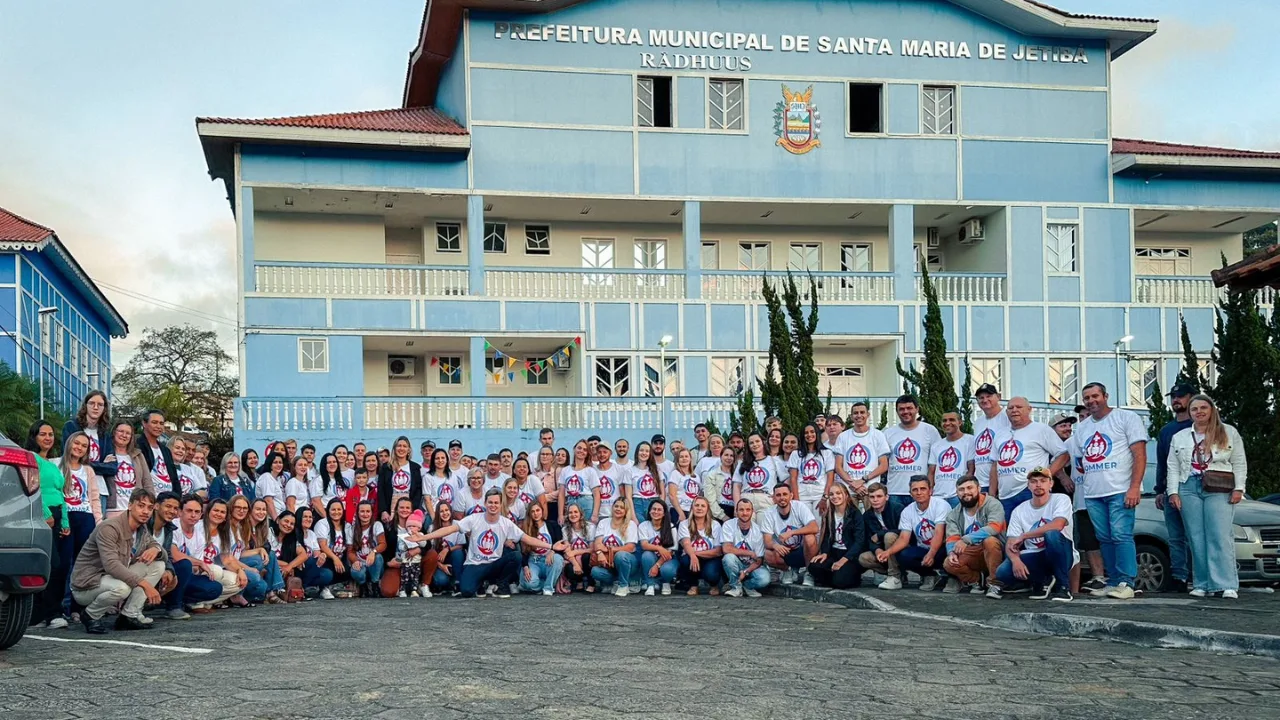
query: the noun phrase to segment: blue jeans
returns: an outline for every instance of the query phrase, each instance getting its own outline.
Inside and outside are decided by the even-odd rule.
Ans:
[[[184,604],[195,604],[214,601],[222,594],[222,585],[204,575],[197,575],[193,573],[191,561],[183,559],[173,563],[176,585],[174,589],[164,597],[164,607],[168,609],[181,609]]]
[[[1209,592],[1220,592],[1226,590],[1238,590],[1239,584],[1233,535],[1234,506],[1229,503],[1230,493],[1209,493],[1203,491],[1201,477],[1193,475],[1181,484],[1182,517],[1190,546],[1194,573],[1194,588]]]
[[[470,598],[475,597],[480,587],[484,584],[491,583],[503,586],[503,592],[507,590],[507,586],[516,582],[519,572],[521,557],[519,551],[508,549],[497,560],[484,564],[477,565],[473,564],[464,565],[459,582],[462,597]]]
[[[273,552],[268,551],[266,561],[258,556],[248,556],[242,557],[241,562],[255,570],[267,587],[268,591],[279,592],[284,589],[284,579],[279,567],[278,560]]]
[[[654,566],[658,564],[658,555],[651,551],[643,551],[640,562],[642,583],[645,587],[655,587],[661,583],[673,583],[680,564],[675,556],[661,565],[658,575],[654,577],[650,575]]]
[[[1087,499],[1086,504],[1100,547],[1109,585],[1115,586],[1123,582],[1132,587],[1136,581],[1137,569],[1136,549],[1133,537],[1133,530],[1135,522],[1135,509],[1124,507],[1125,492],[1105,497]]]
[[[240,594],[243,599],[251,603],[261,603],[265,598],[268,592],[268,583],[263,579],[258,570],[249,567],[245,572],[247,583],[242,589]]]
[[[614,554],[614,561],[615,567],[612,569],[598,565],[591,568],[591,578],[599,588],[609,584],[622,585],[628,585],[635,569],[636,562],[634,552],[620,552]]]
[[[1027,583],[1034,587],[1046,586],[1048,578],[1053,577],[1060,588],[1069,588],[1069,572],[1074,563],[1072,542],[1059,531],[1050,531],[1044,535],[1045,546],[1042,551],[1031,553],[1022,553],[1020,557],[1028,571]],[[1025,583],[1014,575],[1012,561],[1006,558],[997,571],[995,580],[1002,588],[1011,588]]]
[[[384,566],[385,562],[382,556],[375,554],[374,563],[360,567],[350,566],[350,573],[353,581],[358,584],[372,583],[376,584],[380,581],[383,574]]]
[[[566,562],[562,555],[553,552],[546,555],[531,554],[526,565],[529,574],[528,578],[521,574],[519,583],[521,590],[531,592],[553,591],[563,571]]]
[[[334,579],[334,573],[330,568],[319,566],[315,558],[309,558],[306,562],[301,570],[300,576],[304,587],[312,587],[323,588],[332,584]]]
[[[897,553],[896,557],[900,572],[910,570],[923,577],[940,574],[946,555],[945,547],[939,549],[934,557],[932,566],[925,566],[922,561],[929,551],[928,546],[911,545]],[[905,574],[901,577],[905,582]]]
[[[465,548],[455,546],[446,555],[440,558],[439,564],[430,584],[437,589],[446,589],[451,586],[456,586],[461,577],[465,558]],[[451,574],[447,573],[440,567],[449,566]]]
[[[696,573],[691,570],[691,556],[682,553],[678,558],[679,566],[679,575],[683,581],[694,587],[700,580],[707,583],[714,588],[719,586],[722,576],[722,558],[699,558],[700,569]]]
[[[71,590],[71,577],[78,555],[96,527],[96,523],[91,512],[68,512],[64,504],[63,510],[66,527],[70,530],[70,534],[66,536],[60,536],[56,539],[59,544],[58,551],[60,560],[66,568],[66,579],[63,602],[63,614],[69,616],[75,608]]]
[[[732,554],[726,554],[723,558],[723,568],[724,576],[731,588],[740,588],[744,587],[749,590],[759,590],[768,586],[771,580],[770,572],[767,567],[761,566],[752,572],[743,580],[739,580],[739,576],[747,567],[742,558]]]
[[[1011,517],[1013,510],[1023,503],[1032,499],[1032,494],[1029,489],[1025,488],[1016,495],[1008,499],[1001,499],[1000,501],[1005,511],[1005,515],[1006,519]]]
[[[1163,510],[1168,538],[1168,542],[1172,577],[1177,580],[1186,581],[1189,577],[1189,566],[1190,556],[1187,537],[1182,513],[1166,499]],[[1186,496],[1181,499],[1186,503]]]

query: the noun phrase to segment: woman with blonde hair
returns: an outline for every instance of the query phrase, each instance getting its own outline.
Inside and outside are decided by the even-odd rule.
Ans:
[[[609,518],[601,519],[596,527],[593,544],[594,560],[591,575],[597,587],[605,591],[610,584],[614,586],[614,595],[625,598],[629,593],[629,587],[636,568],[635,551],[639,536],[632,503],[618,502],[613,505]]]
[[[1180,431],[1173,436],[1167,461],[1168,495],[1170,504],[1180,511],[1191,551],[1194,588],[1190,594],[1196,598],[1212,593],[1220,593],[1224,599],[1237,599],[1239,584],[1233,535],[1234,506],[1243,498],[1247,476],[1247,463],[1244,444],[1237,429],[1221,421],[1218,409],[1210,397],[1200,394],[1192,398],[1188,407],[1193,425]]]
[[[117,421],[113,424],[110,438],[106,440],[103,462],[113,471],[105,480],[99,475],[99,490],[107,496],[106,516],[111,517],[126,512],[133,490],[140,488],[156,493],[148,462],[137,447],[134,427],[127,421]]]
[[[721,575],[723,550],[719,542],[720,524],[712,517],[711,510],[712,504],[705,497],[696,499],[692,503],[688,519],[678,525],[677,540],[683,552],[679,558],[679,574],[689,586],[687,595],[698,596],[700,580],[710,585],[710,595],[718,595]],[[731,456],[733,450],[727,449],[727,453]]]

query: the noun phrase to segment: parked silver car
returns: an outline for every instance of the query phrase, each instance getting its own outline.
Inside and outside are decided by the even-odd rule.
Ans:
[[[41,592],[47,584],[50,572],[52,532],[44,521],[39,486],[39,470],[35,456],[0,435],[0,651],[10,647],[21,639],[30,620],[36,593]]]

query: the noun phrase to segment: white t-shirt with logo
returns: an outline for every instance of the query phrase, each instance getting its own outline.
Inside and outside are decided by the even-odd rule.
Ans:
[[[188,556],[204,562],[204,552],[208,544],[205,535],[203,524],[198,522],[193,528],[192,533],[189,537],[180,525],[173,534],[173,545]]]
[[[754,554],[754,559],[739,557],[744,566],[749,565],[757,560],[761,560],[764,555],[764,546],[763,533],[759,525],[753,522],[745,534],[739,526],[739,522],[736,518],[721,525],[720,530],[720,544],[730,544],[738,549],[747,550]]]
[[[286,483],[284,489],[285,507],[287,507],[287,499],[291,497],[295,499],[295,508],[307,505],[309,501],[309,491],[305,482],[298,478],[294,477],[289,479]],[[277,507],[277,511],[283,508]]]
[[[918,503],[912,502],[902,510],[899,523],[899,530],[905,532],[911,532],[914,536],[918,545],[929,547],[937,532],[942,532],[947,515],[951,509],[949,503],[941,498],[930,496],[928,505],[924,510],[920,509]]]
[[[117,470],[114,480],[117,492],[117,502],[115,510],[127,510],[131,494],[137,487],[137,469],[132,457],[126,455],[118,457]],[[159,488],[160,493],[165,491]]]
[[[313,528],[318,540],[323,540],[330,543],[330,548],[333,552],[341,557],[346,548],[346,540],[345,533],[335,535],[331,526],[331,522],[326,518],[317,522]]]
[[[480,498],[475,498],[469,488],[455,495],[451,507],[456,517],[461,517],[485,513],[485,493],[482,489]]]
[[[744,472],[744,463],[739,463],[732,482],[740,487],[740,495],[755,493],[771,494],[775,486],[784,478],[789,478],[789,474],[782,460],[774,456],[767,456],[756,461],[751,469]]]
[[[442,478],[438,476],[428,474],[423,478],[424,488],[424,493],[433,499],[435,504],[441,503],[452,506],[455,499],[459,494],[459,489],[452,477]]]
[[[591,497],[595,488],[599,487],[599,479],[596,470],[589,466],[579,469],[571,467],[566,467],[560,472],[558,486],[564,490],[564,495],[568,501],[579,497]]]
[[[538,529],[536,537],[541,540],[549,544],[552,544],[552,536],[551,536],[546,523],[542,523]],[[548,550],[541,548],[533,548],[532,553],[540,556],[544,556],[548,554]]]
[[[517,542],[523,537],[523,533],[509,518],[501,517],[491,524],[483,513],[466,517],[456,522],[462,532],[468,536],[468,547],[465,564],[472,565],[483,565],[499,560],[507,542]]]
[[[699,459],[695,466],[695,474],[701,477],[706,472],[719,467],[721,463],[719,455],[712,457],[704,457]]]
[[[702,480],[696,475],[685,475],[678,471],[673,471],[667,478],[668,486],[674,487],[677,501],[680,508],[686,513],[690,512],[694,500],[702,495]]]
[[[203,469],[193,464],[187,463],[179,465],[179,477],[183,494],[194,492],[198,492],[206,490],[208,486],[208,477]]]
[[[579,533],[566,525],[563,529],[563,539],[571,550],[584,550],[589,549],[594,538],[594,526],[584,521],[584,533]]]
[[[603,517],[607,516],[616,500],[622,496],[622,487],[630,482],[631,472],[629,468],[621,467],[612,462],[608,470],[596,468],[595,472],[600,493],[600,499],[599,516]],[[625,477],[627,482],[622,481]]]
[[[525,484],[520,488],[518,496],[521,502],[530,505],[536,502],[545,492],[544,488],[541,481],[536,477],[531,475],[526,478]]]
[[[682,544],[684,540],[689,540],[693,551],[698,552],[709,551],[720,545],[721,524],[713,519],[710,519],[710,534],[701,534],[695,538],[689,530],[690,520],[679,523],[677,534],[677,542]]]
[[[279,480],[269,473],[265,473],[257,477],[255,486],[257,498],[262,499],[269,497],[273,498],[276,514],[285,509],[283,498],[283,488]]]
[[[967,473],[968,462],[973,460],[974,437],[963,433],[960,438],[954,441],[943,437],[936,441],[932,449],[930,463],[935,467],[933,495],[946,499],[956,496],[956,483],[959,478]]]
[[[171,471],[167,466],[162,452],[158,447],[152,446],[150,448],[153,454],[155,466],[152,472],[154,483],[157,488],[171,485]]]
[[[484,482],[483,489],[486,491],[490,489],[497,489],[501,491],[506,481],[510,476],[507,474],[500,471],[496,477],[492,477],[486,472],[484,476]]]
[[[599,521],[594,530],[594,539],[600,539],[606,548],[614,548],[638,542],[639,532],[637,524],[633,521],[628,523],[627,527],[621,533],[612,527],[612,518],[606,518]]]
[[[1007,413],[1002,411],[992,418],[987,418],[985,414],[979,410],[973,421],[974,430],[973,451],[973,457],[975,461],[975,474],[978,478],[981,488],[985,489],[989,487],[991,463],[995,461],[997,447],[996,442],[996,436],[1011,429],[1011,425]]]
[[[92,428],[86,427],[81,430],[87,437],[89,444],[87,457],[90,462],[97,462],[101,460],[104,455],[101,447],[100,440],[97,428]]]
[[[1059,518],[1066,519],[1066,524],[1061,534],[1070,542],[1072,538],[1073,508],[1071,499],[1063,494],[1051,494],[1047,503],[1041,508],[1035,508],[1032,501],[1026,501],[1012,511],[1007,529],[1007,537],[1012,538],[1037,529]],[[1039,552],[1045,549],[1045,541],[1043,537],[1026,540],[1020,554],[1029,554]]]
[[[664,484],[663,479],[664,475],[660,467],[656,478],[648,467],[634,466],[630,470],[630,483],[632,487],[633,497],[645,500],[656,499],[660,497]]]
[[[362,557],[377,548],[377,536],[384,533],[384,527],[380,521],[374,521],[372,524],[372,531],[367,529],[361,533],[357,550],[357,554]],[[353,524],[347,524],[344,533],[344,537],[347,547],[355,547],[356,540],[353,535],[355,529]]]
[[[410,471],[410,467],[407,463],[401,467],[392,469],[390,485],[392,497],[408,496],[410,495],[412,479]]]
[[[783,519],[778,507],[772,507],[761,515],[759,524],[763,532],[773,535],[781,535],[784,531],[797,530],[817,520],[807,505],[802,502],[791,502],[789,515]],[[784,543],[791,549],[799,548],[804,540],[799,536],[793,536]]]
[[[650,521],[646,521],[638,526],[638,541],[648,542],[653,545],[662,546],[660,534],[655,527]],[[671,542],[667,549],[674,551],[676,548],[678,540],[678,533],[673,530]]]
[[[842,459],[845,470],[851,480],[863,480],[878,467],[880,457],[889,455],[890,448],[884,433],[875,428],[869,427],[865,433],[859,433],[851,428],[844,431],[839,435],[833,451]]]
[[[932,456],[931,452],[932,446],[940,437],[938,430],[928,423],[918,422],[915,428],[907,430],[898,425],[890,426],[883,433],[890,449],[887,476],[887,487],[890,495],[909,495],[910,477],[914,475],[925,475]]]
[[[1085,498],[1099,498],[1127,492],[1130,486],[1133,469],[1132,444],[1148,440],[1148,433],[1137,413],[1116,407],[1100,420],[1096,420],[1091,416],[1078,423],[1072,437],[1072,454],[1081,458],[1084,475]]]
[[[818,453],[801,452],[800,450],[793,451],[787,462],[787,470],[797,470],[797,481],[799,493],[799,500],[808,503],[813,503],[821,500],[826,484],[827,473],[834,471],[835,464],[834,455],[831,450],[824,449]]]
[[[100,502],[97,496],[91,499],[89,498],[88,466],[83,464],[79,468],[70,472],[70,477],[63,486],[64,503],[68,512],[76,512],[93,513],[91,502]],[[125,506],[129,505],[126,500]]]
[[[1065,446],[1053,429],[1043,423],[1033,421],[1019,429],[1009,429],[997,435],[993,452],[999,480],[999,499],[1008,499],[1023,491],[1027,487],[1026,477],[1028,472],[1037,467],[1049,468],[1053,459],[1066,452]]]

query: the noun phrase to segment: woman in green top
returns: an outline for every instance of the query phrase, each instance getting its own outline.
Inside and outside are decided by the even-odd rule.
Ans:
[[[67,574],[67,565],[62,562],[58,550],[69,533],[63,518],[64,503],[63,490],[65,481],[62,471],[49,459],[56,444],[53,425],[44,421],[38,421],[30,429],[25,447],[36,455],[39,474],[43,514],[46,522],[54,533],[50,556],[51,570],[48,584],[33,608],[31,623],[56,628],[63,628],[67,626],[62,603],[66,592]]]

